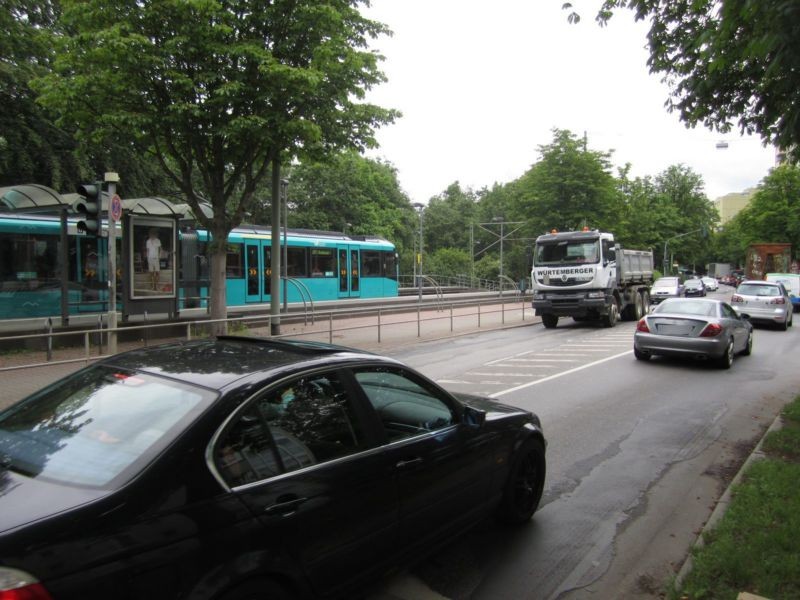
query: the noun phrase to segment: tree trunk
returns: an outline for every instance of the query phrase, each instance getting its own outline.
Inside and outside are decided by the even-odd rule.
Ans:
[[[226,283],[226,271],[227,251],[224,244],[217,245],[213,244],[213,253],[211,257],[211,279],[210,302],[210,318],[214,321],[227,318]],[[227,323],[223,321],[212,323],[210,333],[215,336],[227,334]]]

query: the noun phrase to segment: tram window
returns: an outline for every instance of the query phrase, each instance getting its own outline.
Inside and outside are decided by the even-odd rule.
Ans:
[[[298,247],[287,247],[287,277],[308,277],[308,271],[306,257],[306,248]]]
[[[397,258],[395,252],[391,251],[392,252],[383,252],[384,258],[384,276],[388,278],[396,280],[397,278]]]
[[[228,279],[239,278],[243,278],[244,274],[244,246],[241,242],[237,244],[227,244],[226,269],[226,276]]]
[[[7,291],[36,289],[40,287],[57,285],[59,264],[58,236],[42,234],[4,234],[0,246],[0,289]]]
[[[333,249],[319,248],[311,248],[311,277],[336,277],[335,260],[335,254]]]
[[[377,277],[381,276],[381,252],[377,251],[361,251],[361,276],[366,277]]]

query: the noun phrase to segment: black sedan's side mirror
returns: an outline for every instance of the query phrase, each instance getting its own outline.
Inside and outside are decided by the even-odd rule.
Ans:
[[[468,405],[465,405],[462,421],[465,424],[479,429],[483,426],[486,416],[486,412]]]

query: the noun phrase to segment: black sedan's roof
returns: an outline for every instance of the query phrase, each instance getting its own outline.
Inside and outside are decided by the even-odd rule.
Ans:
[[[143,371],[165,376],[214,389],[221,389],[252,374],[281,369],[289,366],[316,362],[323,358],[330,360],[335,356],[342,358],[359,355],[365,358],[378,358],[368,352],[320,343],[247,337],[222,336],[218,338],[170,343],[131,351],[111,357],[101,364],[134,371]]]

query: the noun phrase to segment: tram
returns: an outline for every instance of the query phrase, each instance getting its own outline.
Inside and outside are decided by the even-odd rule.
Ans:
[[[64,228],[58,216],[0,213],[0,320],[57,316],[63,313],[62,290],[66,289],[68,314],[77,315],[106,311],[108,302],[107,239],[88,236],[78,231],[76,219],[68,218]],[[284,253],[280,297],[288,302],[335,300],[350,298],[394,297],[398,295],[398,263],[395,245],[381,238],[368,236],[350,236],[337,232],[290,229],[282,233],[280,251]],[[171,282],[175,282],[179,309],[208,308],[209,278],[208,231],[179,225],[177,248],[159,247],[155,268],[148,255],[146,233],[139,239],[124,239],[117,235],[117,256],[130,257],[118,262],[117,280],[130,281],[128,293],[172,294]],[[268,227],[244,225],[233,230],[227,241],[226,283],[228,307],[268,303],[271,299],[271,233]],[[61,241],[62,231],[66,231],[66,245]]]

